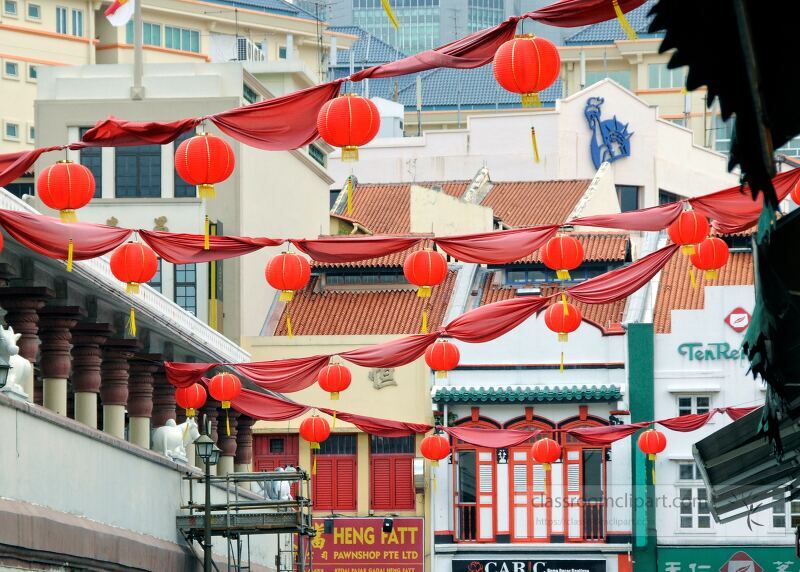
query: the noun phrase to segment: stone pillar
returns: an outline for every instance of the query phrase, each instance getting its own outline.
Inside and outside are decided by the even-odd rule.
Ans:
[[[100,392],[103,408],[103,431],[120,439],[125,439],[125,410],[128,400],[129,361],[138,345],[138,341],[131,339],[112,339],[107,341],[103,347],[102,356],[102,381]]]
[[[41,368],[43,380],[43,406],[61,415],[67,416],[67,381],[70,377],[72,362],[70,353],[71,347],[71,330],[86,313],[82,308],[75,306],[48,306],[39,310],[39,330],[41,358]]]
[[[232,409],[220,410],[219,417],[219,435],[220,447],[222,451],[217,472],[218,475],[226,475],[234,472],[234,460],[237,448],[237,422],[240,414],[236,411]],[[226,411],[227,413],[227,423],[230,428],[230,435],[227,434],[226,425]]]
[[[250,472],[254,469],[252,467],[253,447],[253,440],[252,427],[255,421],[251,418],[246,416],[240,415],[237,422],[237,444],[236,453],[234,461],[234,468],[236,472]]]
[[[16,333],[21,334],[18,344],[20,355],[32,363],[35,371],[38,363],[38,354],[40,341],[38,336],[39,322],[38,311],[43,308],[46,300],[53,298],[55,294],[51,289],[40,287],[14,287],[12,288],[0,288],[0,305],[6,312],[5,319],[6,325],[12,327]],[[38,404],[42,404],[41,377],[35,372],[35,380],[33,388],[26,383],[23,388],[31,400]]]
[[[98,394],[100,390],[102,378],[101,374],[102,356],[101,347],[112,332],[110,324],[80,323],[72,331],[72,381],[74,392],[74,419],[93,428],[98,428]]]
[[[130,362],[129,383],[129,393],[127,406],[129,418],[129,441],[145,449],[150,449],[150,431],[153,408],[154,376],[159,367],[158,361],[163,357],[159,354],[140,354]]]
[[[205,429],[202,424],[205,415],[210,423],[210,437],[219,447],[218,434],[218,417],[220,402],[214,400],[209,397],[205,405],[200,411],[198,421],[200,425],[200,432],[203,433]],[[204,463],[198,456],[195,461],[196,466],[204,471]],[[211,468],[211,474],[215,476],[219,464]]]
[[[163,365],[160,365],[154,374],[153,405],[152,424],[154,428],[164,426],[169,419],[176,420],[176,412],[175,389],[168,381],[166,375]]]

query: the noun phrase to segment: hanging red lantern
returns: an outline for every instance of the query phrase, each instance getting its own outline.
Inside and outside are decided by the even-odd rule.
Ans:
[[[541,251],[541,258],[543,263],[549,268],[556,271],[557,278],[560,280],[569,280],[570,276],[569,271],[575,269],[583,262],[584,252],[581,242],[577,239],[571,236],[557,236],[550,239]]]
[[[265,270],[265,278],[272,288],[282,291],[278,300],[288,302],[292,300],[294,291],[302,289],[307,285],[310,279],[310,266],[306,258],[301,255],[291,252],[284,252],[270,259]]]
[[[175,398],[178,406],[185,409],[187,418],[191,418],[196,415],[196,411],[204,406],[206,402],[207,396],[205,388],[200,383],[193,383],[192,385],[185,387],[175,389]]]
[[[225,372],[216,375],[209,381],[208,386],[210,395],[216,400],[221,402],[222,409],[229,409],[231,405],[230,402],[237,398],[241,394],[242,386],[240,379],[232,373]]]
[[[215,194],[214,184],[224,181],[232,174],[235,164],[235,158],[232,148],[224,139],[208,133],[201,133],[183,141],[178,147],[175,153],[175,168],[178,174],[185,182],[198,187],[199,198],[213,198]]]
[[[141,243],[128,242],[117,248],[113,253],[110,260],[111,271],[118,280],[126,283],[126,292],[133,294],[139,294],[139,284],[148,282],[154,277],[158,269],[158,258],[154,251],[148,246]]]
[[[440,434],[435,434],[424,437],[420,444],[420,452],[423,457],[431,461],[431,466],[438,466],[439,461],[446,459],[450,454],[450,444],[448,439],[444,436]]]
[[[695,250],[695,245],[701,242],[708,237],[709,231],[709,223],[705,216],[694,211],[683,211],[679,216],[668,228],[668,234],[673,243],[681,245],[683,254],[688,255],[694,254]]]
[[[643,453],[647,454],[650,461],[655,460],[657,454],[662,452],[666,447],[667,443],[665,435],[661,432],[655,429],[648,429],[640,434],[638,440],[638,446]]]
[[[548,438],[543,438],[534,442],[531,451],[534,462],[542,464],[545,470],[548,471],[551,469],[551,464],[557,461],[561,458],[561,447],[555,440]]]
[[[46,206],[60,212],[60,219],[64,222],[75,222],[77,219],[75,211],[87,205],[94,196],[96,183],[90,170],[83,165],[67,160],[63,160],[45,168],[37,179],[37,195]]]
[[[443,282],[447,275],[448,270],[447,261],[443,255],[430,249],[424,249],[411,253],[406,257],[403,268],[404,274],[407,280],[418,287],[418,296],[422,298],[427,298],[431,296],[432,291],[432,287],[437,285]]]
[[[319,443],[323,442],[330,436],[331,430],[330,426],[327,421],[315,415],[302,421],[299,428],[300,437],[309,442],[312,450],[321,448]]]
[[[545,323],[550,330],[558,333],[558,341],[563,342],[568,341],[568,334],[577,330],[581,323],[582,317],[580,312],[577,307],[562,300],[563,301],[550,305],[545,312]]]
[[[460,351],[456,345],[445,340],[440,340],[428,346],[425,352],[425,360],[430,369],[436,371],[436,377],[447,377],[447,372],[454,369],[458,366],[460,358]]]
[[[350,386],[352,377],[350,371],[346,366],[339,364],[331,364],[321,369],[318,378],[319,385],[322,390],[330,393],[331,400],[338,400],[340,392],[345,390]]]
[[[729,249],[726,243],[721,239],[717,237],[709,237],[698,244],[695,253],[691,255],[691,263],[700,270],[704,270],[706,279],[710,280],[714,280],[718,278],[718,270],[726,264],[729,258]]]
[[[793,187],[790,193],[790,196],[792,200],[796,205],[800,205],[800,180],[799,178]]]
[[[559,76],[561,60],[557,47],[549,40],[531,35],[522,35],[509,40],[500,46],[494,56],[493,69],[496,80],[507,91],[520,94],[523,107],[537,106],[541,105],[539,93],[554,83]]]
[[[380,114],[375,104],[368,99],[354,94],[346,94],[327,102],[320,109],[317,120],[317,128],[322,139],[332,146],[342,148],[342,161],[358,160],[358,147],[365,145],[371,141],[377,134],[380,126]]]

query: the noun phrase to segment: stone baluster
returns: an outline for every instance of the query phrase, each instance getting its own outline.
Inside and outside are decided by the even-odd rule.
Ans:
[[[103,431],[120,439],[125,439],[125,409],[128,401],[129,391],[128,386],[130,366],[130,361],[138,345],[138,341],[133,339],[111,339],[103,346],[102,379],[100,392],[103,408]]]
[[[113,331],[110,324],[100,323],[79,323],[72,331],[72,381],[74,392],[74,419],[93,428],[98,428],[98,395],[100,391],[102,379],[101,371],[102,361],[102,352],[101,347]]]
[[[220,460],[217,472],[218,475],[226,475],[234,472],[234,460],[237,448],[237,422],[240,414],[231,408],[226,411],[222,409],[219,414],[220,424],[219,433],[219,437],[221,452]],[[230,435],[227,434],[227,426],[230,426]]]
[[[39,310],[39,331],[41,358],[41,368],[43,380],[43,406],[61,415],[67,416],[67,381],[70,377],[72,362],[70,351],[72,335],[71,330],[86,313],[82,308],[75,306],[48,306]]]
[[[154,374],[153,405],[152,423],[154,428],[164,426],[169,419],[177,420],[176,415],[176,411],[175,388],[167,380],[166,373],[162,363],[158,368]]]
[[[129,382],[129,393],[127,406],[129,418],[129,441],[145,449],[150,449],[150,437],[151,419],[153,411],[154,375],[159,368],[160,354],[140,354],[130,361]]]
[[[246,416],[240,415],[237,422],[237,445],[234,463],[234,470],[237,472],[252,472],[253,440],[252,428],[255,421],[251,418]]]

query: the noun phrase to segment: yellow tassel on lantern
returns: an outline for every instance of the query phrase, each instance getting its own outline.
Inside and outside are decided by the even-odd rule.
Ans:
[[[64,209],[60,211],[60,221],[67,223],[72,223],[77,222],[76,210],[72,209]]]
[[[682,245],[681,250],[682,254],[688,256],[690,256],[696,253],[695,245],[692,244]]]
[[[542,463],[542,466],[545,471],[548,472],[551,470],[551,463]]]
[[[204,250],[210,250],[210,223],[207,214],[204,218]]]
[[[312,475],[316,475],[316,471],[317,465],[316,455],[314,455],[314,459],[312,469]]]
[[[352,214],[353,194],[353,181],[351,175],[347,180],[347,214],[350,215]]]
[[[336,426],[336,410],[333,410],[333,416],[332,428],[335,428]]]
[[[540,157],[537,142],[536,132],[534,127],[531,127],[531,133],[532,143],[534,158],[535,163],[540,163]]]
[[[563,309],[563,315],[568,317],[569,313],[569,306],[567,302],[565,293],[561,292],[561,301]]]
[[[230,426],[228,410],[226,408],[226,434],[229,438],[231,434],[230,431]]]
[[[295,291],[289,290],[282,290],[279,296],[279,301],[284,302],[291,302],[293,299],[293,292]]]
[[[336,392],[331,392],[330,395],[330,399],[333,400],[339,400],[339,393],[338,391]]]
[[[694,269],[690,266],[688,270],[690,277],[691,284],[693,288],[697,288],[697,284],[696,277],[694,271]]]
[[[320,444],[317,442],[310,442],[310,449],[313,450],[319,450],[320,448]]]
[[[381,0],[382,6],[389,20],[395,29],[399,29],[400,25],[393,11],[389,0]]]
[[[126,285],[126,293],[134,295],[138,295],[140,292],[140,287],[139,283],[133,282],[128,282]]]
[[[625,16],[621,9],[619,5],[618,0],[612,0],[612,4],[618,21],[622,29],[626,34],[629,40],[637,40],[637,35],[635,31]]]
[[[195,416],[195,412],[196,413],[194,408],[187,408],[186,411],[186,417],[188,418],[192,418]]]
[[[128,333],[132,336],[136,337],[136,325],[135,310],[133,306],[131,306],[130,311],[128,325]]]
[[[657,460],[656,459],[656,455],[654,454],[648,454],[648,460],[653,461]]]
[[[74,246],[73,239],[70,238],[68,244],[67,262],[66,267],[66,272],[72,272],[73,266],[74,250]]]
[[[705,270],[705,276],[706,280],[716,280],[718,279],[718,275],[719,273],[717,269],[713,269],[709,270]]]
[[[559,332],[558,335],[558,341],[561,342],[568,342],[568,333],[563,332]]]
[[[571,277],[569,271],[565,269],[561,269],[556,271],[557,279],[560,280],[570,280]]]
[[[418,289],[417,293],[418,297],[423,298],[428,298],[431,296],[432,292],[432,287],[430,286],[420,286]]]
[[[562,351],[560,355],[560,365],[559,370],[562,374],[564,370],[564,352]]]
[[[215,198],[216,195],[214,185],[212,184],[202,184],[198,186],[198,194],[201,199],[210,199]]]
[[[422,318],[421,333],[428,333],[428,313],[426,309],[423,309],[422,314]]]
[[[286,324],[287,332],[287,336],[291,338],[293,335],[291,321],[291,317],[289,313],[287,313]]]
[[[521,94],[521,99],[522,107],[541,107],[541,102],[540,97],[538,92],[534,92],[532,93],[527,93]]]
[[[435,376],[437,378],[446,378],[447,376],[447,371],[445,370],[437,370]]]
[[[354,146],[346,146],[342,148],[342,152],[341,161],[359,161],[359,156],[358,147]]]

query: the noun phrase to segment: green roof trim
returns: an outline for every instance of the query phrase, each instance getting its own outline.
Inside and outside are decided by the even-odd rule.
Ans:
[[[602,402],[615,401],[623,398],[620,388],[614,385],[590,386],[585,386],[557,387],[540,386],[536,387],[493,387],[489,388],[443,387],[437,389],[433,399],[434,403],[532,403],[555,402]]]

